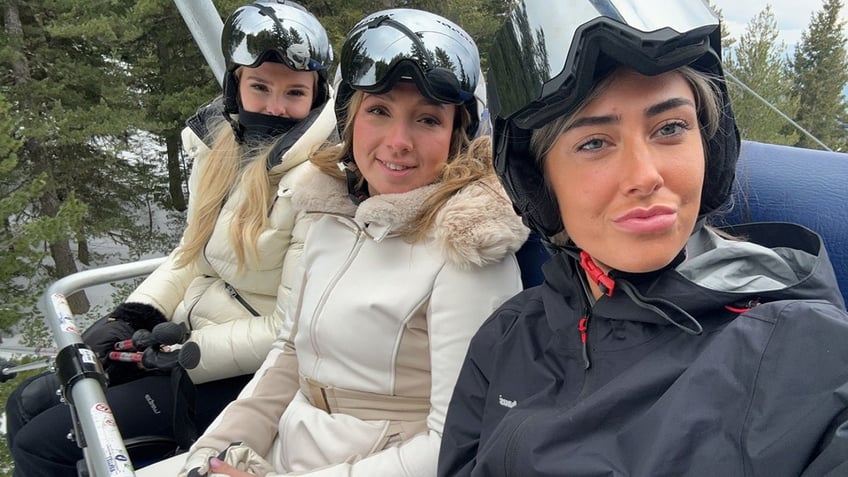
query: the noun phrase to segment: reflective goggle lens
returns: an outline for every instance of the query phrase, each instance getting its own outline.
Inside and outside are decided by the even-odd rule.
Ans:
[[[473,41],[455,25],[440,18],[402,10],[393,10],[389,13],[377,14],[364,20],[354,28],[341,55],[341,77],[354,88],[371,92],[377,92],[388,88],[398,78],[388,78],[397,71],[395,67],[405,62],[417,64],[424,76],[428,92],[437,100],[457,104],[471,100],[480,74],[479,54]]]
[[[581,26],[600,17],[606,17],[639,32],[653,32],[669,28],[679,34],[718,25],[718,19],[703,0],[679,0],[671,2],[663,0],[584,0],[559,3],[546,0],[522,0],[516,2],[504,25],[497,31],[490,57],[490,100],[494,101],[493,113],[502,118],[508,118],[534,101],[541,101],[557,92],[575,72],[565,70],[578,64],[580,52],[575,40]],[[534,127],[530,118],[517,119],[521,127]]]
[[[255,66],[257,62],[266,60],[269,52],[273,52],[278,60],[295,70],[312,71],[320,69],[332,62],[332,54],[329,41],[323,28],[317,20],[310,14],[293,6],[256,3],[240,8],[234,12],[225,25],[222,37],[222,51],[229,66],[234,65]]]

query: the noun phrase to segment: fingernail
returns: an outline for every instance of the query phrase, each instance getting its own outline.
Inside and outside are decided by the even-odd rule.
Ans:
[[[223,461],[216,457],[212,457],[209,461],[211,469],[216,469],[220,467],[223,462]]]

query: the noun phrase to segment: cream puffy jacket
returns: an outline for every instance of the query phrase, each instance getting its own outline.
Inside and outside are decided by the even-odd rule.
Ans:
[[[313,171],[296,190],[293,202],[298,209],[321,213],[311,227],[301,263],[303,275],[293,293],[282,332],[262,366],[237,400],[230,404],[192,448],[199,456],[239,440],[267,459],[279,474],[322,476],[434,476],[446,411],[470,338],[491,312],[522,288],[519,267],[513,253],[522,245],[528,234],[496,179],[471,184],[452,197],[440,212],[429,237],[414,244],[396,234],[418,212],[423,201],[438,186],[426,186],[407,193],[372,196],[356,207],[348,197],[344,183]]]
[[[332,134],[336,125],[332,101],[329,101],[312,124],[283,155],[282,162],[274,167],[286,172],[275,190],[276,196],[269,216],[270,227],[258,237],[258,254],[261,259],[259,264],[246,264],[239,272],[236,257],[228,237],[231,218],[243,194],[243,190],[237,186],[222,208],[209,241],[202,256],[191,265],[178,269],[174,267],[173,260],[178,249],[125,300],[153,305],[172,321],[187,323],[191,329],[190,339],[199,345],[201,353],[200,364],[188,373],[196,384],[255,372],[260,366],[280,330],[285,312],[281,307],[287,302],[310,219],[292,208],[291,199],[297,179],[306,169],[309,152]],[[195,160],[188,185],[191,194],[203,185],[197,181],[209,155],[209,149],[189,127],[183,130],[182,139],[186,152]]]

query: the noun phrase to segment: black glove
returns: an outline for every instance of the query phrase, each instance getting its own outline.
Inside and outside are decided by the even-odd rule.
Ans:
[[[10,368],[15,366],[15,364],[3,358],[0,358],[0,384],[5,382],[16,377],[18,373],[14,372],[8,374],[1,373],[4,368]]]
[[[146,372],[135,363],[118,362],[109,359],[109,352],[113,351],[116,343],[124,340],[131,339],[136,330],[140,329],[151,330],[155,325],[166,321],[164,315],[153,306],[139,303],[122,303],[112,312],[94,323],[85,330],[82,335],[83,342],[89,346],[97,354],[109,379],[109,385],[115,385],[125,383],[142,377]]]

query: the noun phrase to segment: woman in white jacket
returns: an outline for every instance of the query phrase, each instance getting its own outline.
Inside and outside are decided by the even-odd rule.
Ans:
[[[292,185],[305,169],[309,152],[335,134],[336,123],[325,69],[332,63],[332,51],[325,30],[313,15],[295,3],[255,2],[236,9],[223,26],[222,47],[227,66],[222,98],[201,109],[183,132],[183,145],[193,161],[188,222],[179,248],[115,310],[84,333],[84,339],[103,359],[111,382],[106,394],[124,438],[150,435],[173,436],[187,442],[197,438],[183,426],[194,424],[201,432],[228,402],[232,401],[264,359],[281,328],[283,313],[310,219],[291,207]],[[116,341],[167,320],[186,323],[201,352],[200,364],[187,372],[197,389],[193,421],[174,421],[174,389],[167,373],[144,373],[133,363],[110,362],[106,357]],[[10,445],[16,464],[16,475],[73,475],[82,452],[65,437],[71,427],[67,405],[61,404],[33,416],[22,415]],[[16,407],[25,406],[35,387],[20,393]]]
[[[295,207],[316,216],[305,245],[298,285],[293,290],[283,330],[264,363],[237,400],[230,404],[191,449],[181,475],[427,476],[434,476],[445,413],[468,341],[488,314],[521,289],[519,266],[513,255],[529,233],[512,209],[494,175],[488,137],[468,141],[478,127],[477,101],[473,95],[480,69],[477,48],[469,36],[454,23],[425,11],[394,9],[373,14],[360,21],[348,35],[342,50],[336,111],[342,123],[343,143],[320,151],[309,160],[318,167],[299,184],[292,201]],[[164,469],[154,465],[149,475]]]

